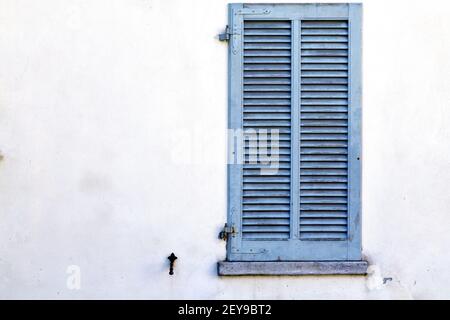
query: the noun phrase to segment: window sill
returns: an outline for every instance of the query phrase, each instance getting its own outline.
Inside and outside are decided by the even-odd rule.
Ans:
[[[366,275],[368,265],[367,261],[331,261],[309,262],[238,262],[220,261],[218,264],[218,274],[221,276],[234,276],[257,275],[267,275],[271,276],[284,275],[294,276],[295,275]]]

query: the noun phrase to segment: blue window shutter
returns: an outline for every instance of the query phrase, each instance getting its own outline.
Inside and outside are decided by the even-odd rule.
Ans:
[[[231,162],[228,166],[228,222],[236,232],[230,235],[227,246],[227,260],[232,261],[292,261],[361,260],[361,215],[360,211],[361,147],[360,131],[361,109],[361,4],[229,4],[229,128],[234,130],[232,142],[242,141],[242,150],[239,143],[230,144]],[[270,139],[278,137],[269,133],[277,129],[279,142],[279,168],[272,173],[263,174],[261,169],[267,169],[268,163],[252,162],[252,147],[260,132],[268,131]],[[244,161],[240,163],[240,153]]]

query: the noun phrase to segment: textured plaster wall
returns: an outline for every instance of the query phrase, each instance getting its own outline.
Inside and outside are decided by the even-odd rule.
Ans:
[[[364,1],[363,60],[364,75],[363,140],[363,252],[372,265],[369,277],[278,277],[218,278],[215,263],[225,257],[225,245],[216,236],[226,217],[226,44],[217,41],[216,36],[226,25],[226,1],[124,0],[58,1],[0,0],[0,151],[3,157],[0,163],[0,298],[273,298],[301,299],[320,298],[450,298],[449,248],[450,198],[450,5],[445,1]],[[168,276],[167,256],[173,251],[179,257],[172,277]],[[81,273],[80,290],[72,290],[70,285],[74,270]]]

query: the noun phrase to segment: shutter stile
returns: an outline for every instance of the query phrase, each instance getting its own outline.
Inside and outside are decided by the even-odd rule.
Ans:
[[[291,22],[274,20],[244,20],[243,49],[243,126],[245,138],[244,151],[242,205],[242,240],[287,240],[290,235],[290,201],[291,167],[290,163],[291,153],[290,137],[291,131]],[[268,151],[271,144],[270,131],[275,128],[279,133],[279,168],[275,174],[262,174],[261,169],[268,168],[268,164],[261,163],[258,156],[258,163],[250,163],[250,146],[254,146],[251,141],[258,138],[250,134],[245,136],[246,132],[258,132],[262,129],[267,130],[268,137],[267,146]],[[259,147],[263,146],[263,142],[259,141]]]
[[[300,240],[347,240],[348,224],[348,210],[347,206],[348,196],[348,56],[348,22],[344,20],[303,20],[301,24],[301,78],[300,165]]]

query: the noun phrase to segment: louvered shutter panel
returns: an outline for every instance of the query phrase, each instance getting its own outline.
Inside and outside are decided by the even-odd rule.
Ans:
[[[279,159],[280,167],[276,174],[266,175],[261,174],[261,169],[266,167],[258,158],[255,164],[249,162],[253,136],[247,135],[245,141],[245,161],[243,165],[242,220],[242,239],[247,240],[266,240],[289,239],[290,231],[290,170],[291,148],[290,142],[291,110],[291,21],[257,20],[245,20],[244,24],[243,47],[243,126],[244,132],[253,132],[257,134],[264,130],[271,132],[276,128],[280,140],[279,147]],[[270,146],[271,142],[268,138],[266,143]]]
[[[229,150],[236,163],[229,164],[228,222],[236,231],[228,238],[227,259],[231,261],[292,261],[361,260],[360,211],[360,111],[361,107],[360,50],[361,7],[357,4],[230,4],[229,9],[230,41],[229,46],[229,129],[243,131],[242,140]],[[277,170],[268,173],[263,171],[271,166],[261,157],[261,147],[268,147],[269,151],[278,151]],[[278,141],[278,149],[270,149],[273,141]],[[262,133],[267,134],[268,141],[261,141]],[[239,162],[240,151],[243,162]]]
[[[301,88],[300,181],[300,239],[307,240],[321,240],[330,239],[343,240],[347,238],[348,226],[347,198],[348,188],[347,180],[348,144],[348,20],[307,20],[301,22]]]

